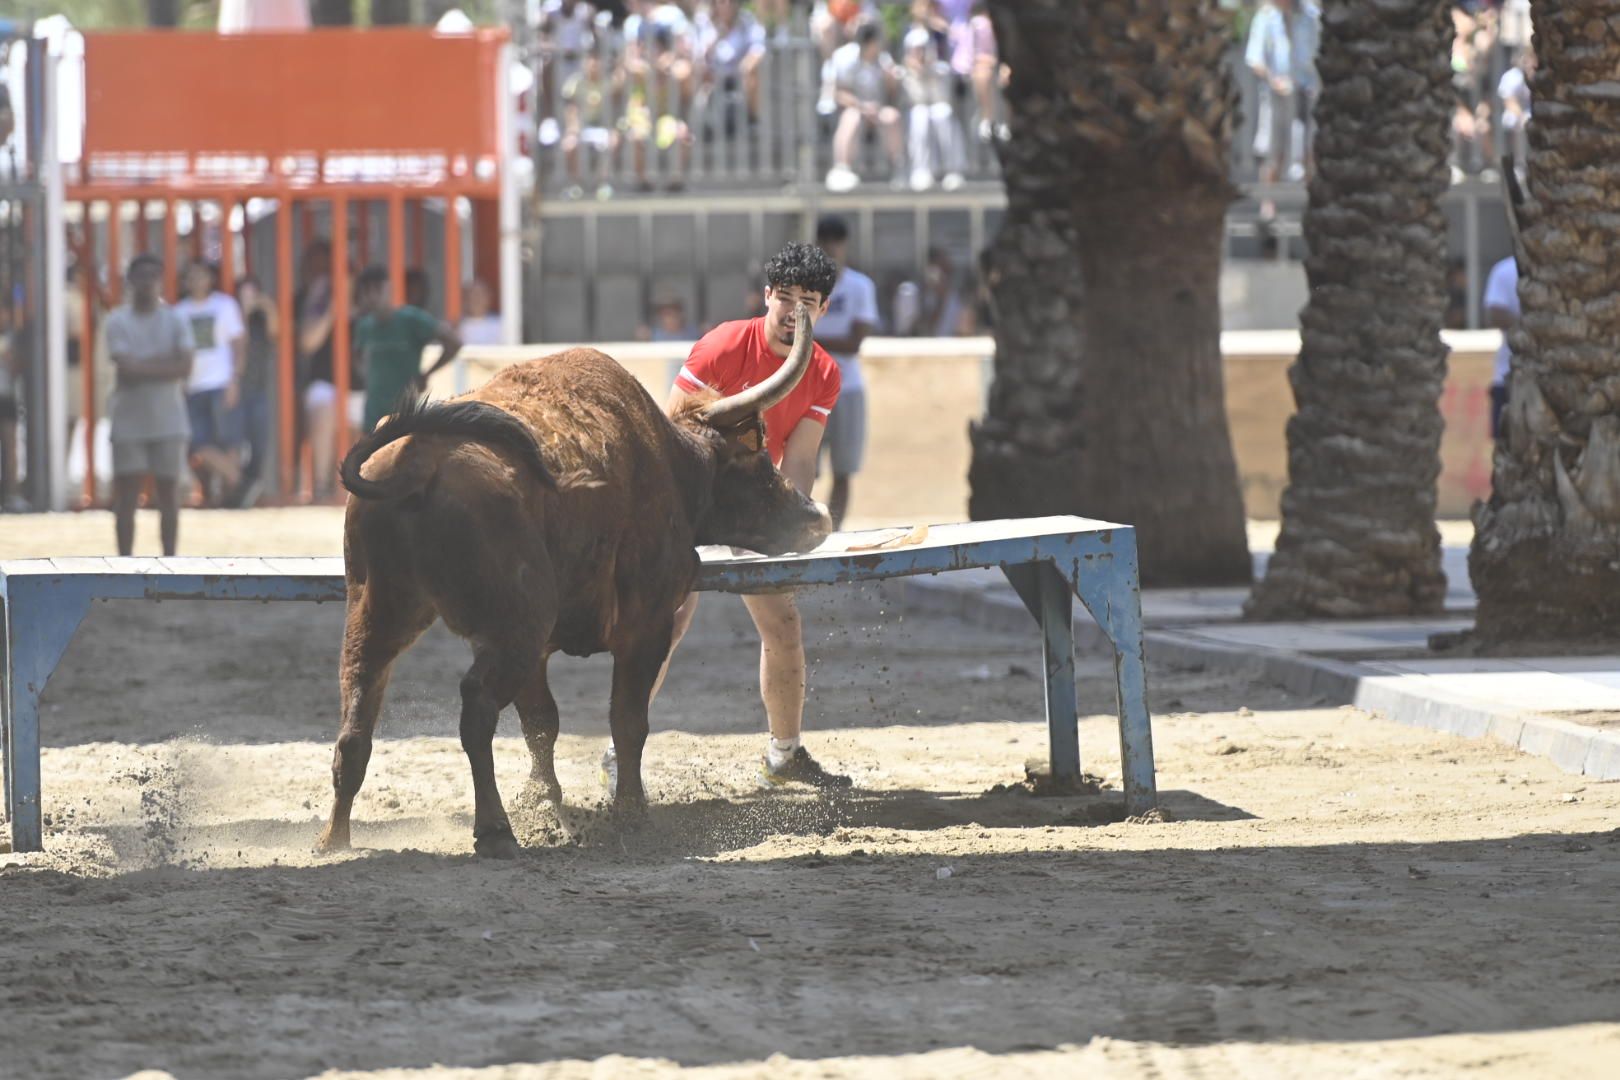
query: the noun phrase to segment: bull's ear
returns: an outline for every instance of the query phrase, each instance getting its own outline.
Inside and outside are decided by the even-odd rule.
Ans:
[[[753,453],[761,450],[763,445],[763,433],[762,428],[756,425],[749,425],[739,432],[738,441]]]

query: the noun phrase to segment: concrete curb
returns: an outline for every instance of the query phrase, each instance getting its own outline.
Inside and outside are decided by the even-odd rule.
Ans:
[[[1488,738],[1548,759],[1564,771],[1601,780],[1620,780],[1620,734],[1553,717],[1495,707],[1490,702],[1411,685],[1411,680],[1387,674],[1367,665],[1260,647],[1240,647],[1199,637],[1194,626],[1148,630],[1144,639],[1149,662],[1184,667],[1204,667],[1256,674],[1297,694],[1355,706],[1396,723],[1472,738]],[[892,582],[886,592],[906,611],[950,615],[978,627],[1017,632],[1030,630],[1032,618],[1015,595],[960,588],[940,579],[918,577]],[[1095,622],[1077,605],[1074,633],[1077,652],[1094,654],[1108,650],[1109,642]]]

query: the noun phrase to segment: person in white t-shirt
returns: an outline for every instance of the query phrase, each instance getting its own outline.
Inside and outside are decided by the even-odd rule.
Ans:
[[[1506,335],[1520,322],[1521,310],[1518,292],[1518,269],[1515,257],[1510,255],[1496,263],[1489,272],[1484,297],[1487,324],[1504,332],[1496,357],[1492,383],[1490,388],[1491,426],[1493,438],[1502,438],[1502,415],[1507,402],[1512,354]]]
[[[238,452],[242,438],[239,412],[240,382],[246,359],[246,339],[240,308],[235,298],[218,290],[216,270],[208,264],[197,260],[188,267],[185,277],[186,294],[173,308],[190,326],[196,354],[187,388],[187,407],[191,430],[190,452],[193,470],[204,491],[206,505],[219,506],[225,495],[236,489],[240,478]]]
[[[1498,82],[1497,94],[1502,106],[1501,121],[1507,150],[1519,161],[1526,157],[1525,131],[1531,115],[1531,101],[1530,80],[1536,69],[1536,58],[1533,48],[1527,45],[1523,48],[1516,64],[1505,71]]]
[[[834,530],[840,529],[849,505],[852,478],[862,465],[866,435],[866,394],[858,356],[863,340],[880,327],[876,288],[871,278],[847,265],[848,226],[842,218],[828,217],[818,223],[816,243],[839,267],[839,275],[828,300],[827,310],[815,327],[817,341],[834,358],[842,377],[839,399],[827,421],[823,445],[830,460],[834,484],[827,503]]]

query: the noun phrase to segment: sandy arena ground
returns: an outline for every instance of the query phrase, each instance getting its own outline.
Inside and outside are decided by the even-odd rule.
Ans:
[[[1498,746],[1407,729],[1223,673],[1154,669],[1150,686],[1165,823],[1120,823],[1110,665],[1096,657],[1081,661],[1084,763],[1109,786],[1095,798],[1037,799],[1018,788],[1023,759],[1045,753],[1035,638],[896,615],[877,590],[848,588],[807,596],[812,748],[858,778],[848,799],[758,791],[751,770],[761,744],[751,628],[734,598],[707,598],[656,710],[647,773],[653,808],[641,828],[622,829],[604,815],[593,763],[605,740],[606,663],[557,658],[565,808],[515,812],[525,857],[498,865],[472,859],[470,777],[454,733],[466,647],[436,627],[398,664],[348,857],[317,857],[309,849],[327,809],[341,611],[333,605],[109,604],[91,614],[46,694],[47,853],[0,856],[0,1077],[118,1077],[149,1068],[181,1077],[452,1077],[783,1076],[1613,1076],[1620,1067],[1620,829],[1620,785],[1591,784]],[[510,712],[496,751],[503,793],[515,802],[527,764]],[[193,552],[266,550],[203,534],[242,515],[189,515]]]

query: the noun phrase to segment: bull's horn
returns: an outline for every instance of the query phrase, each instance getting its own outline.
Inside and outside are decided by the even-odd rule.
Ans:
[[[783,365],[773,374],[760,384],[714,402],[704,410],[703,419],[717,427],[724,427],[765,411],[781,401],[796,387],[809,367],[813,350],[813,326],[808,305],[801,300],[796,306],[794,315],[795,335],[793,346]]]

